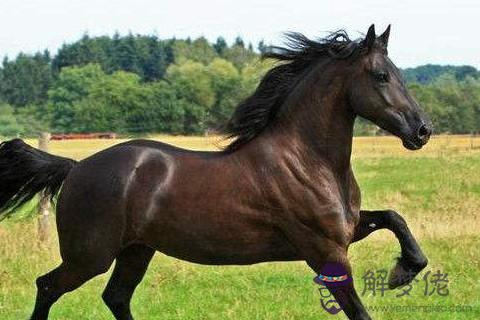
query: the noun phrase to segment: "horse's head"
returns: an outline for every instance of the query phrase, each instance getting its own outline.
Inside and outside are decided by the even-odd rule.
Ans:
[[[432,131],[431,123],[415,100],[409,93],[401,76],[400,72],[387,56],[387,48],[390,29],[390,25],[381,36],[376,37],[374,25],[372,25],[362,43],[366,53],[359,58],[352,66],[352,73],[350,85],[350,102],[354,112],[358,115],[373,122],[385,130],[401,138],[404,146],[411,150],[419,149],[428,142]]]

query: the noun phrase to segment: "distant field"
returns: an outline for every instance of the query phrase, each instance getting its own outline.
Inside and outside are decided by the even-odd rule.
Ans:
[[[431,262],[426,271],[448,273],[448,296],[424,296],[424,280],[420,276],[409,296],[395,297],[400,291],[386,291],[385,296],[366,294],[362,299],[375,319],[480,319],[480,220],[478,212],[480,207],[480,139],[467,136],[436,136],[424,149],[414,152],[404,150],[398,139],[390,137],[355,138],[353,166],[362,191],[364,209],[392,208],[403,214]],[[137,319],[301,319],[347,319],[342,315],[329,316],[320,306],[318,288],[312,281],[313,273],[302,263],[269,263],[246,267],[210,267],[190,264],[157,253],[145,279],[135,294],[132,309]],[[0,319],[27,319],[34,303],[36,277],[54,268],[60,261],[55,235],[48,246],[40,246],[36,240],[36,225],[33,219],[11,219],[0,223]],[[357,289],[361,295],[365,286],[362,277],[367,270],[390,269],[399,253],[399,246],[393,235],[386,231],[380,231],[350,248],[350,253]],[[51,319],[113,319],[100,297],[109,276],[104,275],[93,280],[72,294],[67,294],[52,308]],[[81,159],[121,141],[116,140],[51,141],[50,151],[55,154]],[[214,150],[224,143],[217,137],[188,137],[156,136],[155,139],[196,150]],[[434,312],[434,306],[470,306],[469,312]],[[405,307],[420,307],[414,311],[406,311]],[[380,308],[393,307],[398,309],[386,311]]]

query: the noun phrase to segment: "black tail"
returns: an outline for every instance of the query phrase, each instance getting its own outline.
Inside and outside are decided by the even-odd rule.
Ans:
[[[0,144],[0,220],[11,214],[16,209],[33,198],[38,193],[42,191],[52,199],[57,194],[69,172],[76,164],[75,160],[52,155],[32,147],[28,145],[20,139],[14,139]]]

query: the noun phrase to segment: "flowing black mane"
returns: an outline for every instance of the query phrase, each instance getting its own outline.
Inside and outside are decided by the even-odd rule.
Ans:
[[[227,146],[226,151],[234,151],[258,135],[272,122],[286,98],[302,75],[313,63],[325,58],[346,59],[362,50],[362,41],[352,41],[345,31],[337,31],[322,39],[312,40],[299,33],[286,33],[287,42],[285,47],[271,47],[261,58],[269,58],[285,62],[276,66],[267,72],[253,94],[244,101],[238,105],[224,129],[224,133],[234,140]]]

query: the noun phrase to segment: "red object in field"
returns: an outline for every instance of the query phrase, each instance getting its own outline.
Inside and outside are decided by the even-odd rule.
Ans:
[[[104,132],[106,133],[89,133],[67,134],[52,134],[51,136],[51,140],[69,140],[90,139],[116,139],[117,137],[116,133],[108,132]]]

